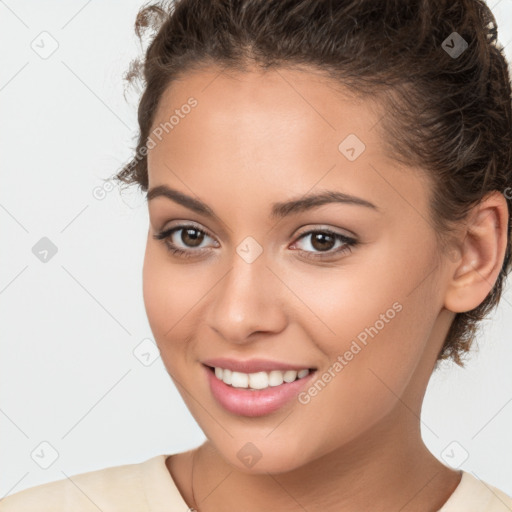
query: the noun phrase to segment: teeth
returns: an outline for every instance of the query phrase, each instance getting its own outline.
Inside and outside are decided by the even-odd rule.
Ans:
[[[249,386],[253,389],[264,389],[269,387],[269,375],[265,372],[256,372],[258,373],[249,374],[248,382]]]
[[[292,382],[296,379],[297,375],[297,371],[291,370],[289,370],[285,372],[284,371],[283,380],[288,383]]]
[[[276,370],[268,372],[263,371],[249,374],[216,367],[215,368],[215,376],[226,384],[230,385],[237,388],[247,388],[257,390],[280,385],[284,382],[289,383],[306,376],[310,373],[308,369],[280,371]]]
[[[232,379],[232,371],[228,369],[220,369],[222,372],[222,380],[227,384],[231,385]]]
[[[282,384],[284,380],[283,376],[283,372],[279,371],[271,371],[269,374],[269,379],[268,377],[269,385],[272,386],[277,386]]]
[[[247,388],[249,385],[249,375],[244,373],[236,372],[232,372],[231,379],[231,384],[233,387],[242,388]]]

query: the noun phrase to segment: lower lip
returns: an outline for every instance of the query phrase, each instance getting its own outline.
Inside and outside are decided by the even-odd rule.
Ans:
[[[246,388],[236,388],[226,384],[215,376],[213,371],[205,365],[205,369],[212,394],[219,404],[228,411],[234,414],[250,417],[262,416],[273,412],[277,410],[297,396],[302,389],[309,383],[316,372],[311,370],[307,376],[289,383],[284,383],[278,386],[269,387],[261,390],[253,390]]]

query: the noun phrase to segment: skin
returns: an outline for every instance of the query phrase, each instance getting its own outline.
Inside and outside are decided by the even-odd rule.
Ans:
[[[379,121],[385,111],[374,101],[357,99],[312,71],[285,69],[239,73],[204,67],[172,83],[161,98],[153,127],[163,123],[192,96],[199,103],[148,152],[149,189],[164,184],[206,203],[218,217],[211,219],[162,196],[148,201],[150,223],[143,269],[143,293],[148,319],[166,369],[208,440],[198,448],[168,457],[167,466],[187,504],[202,512],[224,510],[437,511],[457,487],[462,474],[441,464],[423,444],[420,429],[421,403],[438,354],[456,312],[470,310],[482,302],[498,277],[506,247],[507,207],[503,194],[492,194],[470,213],[449,253],[440,249],[429,215],[430,184],[421,169],[400,166],[386,153]],[[315,368],[321,376],[363,331],[396,303],[402,308],[307,405],[294,400],[272,414],[250,419],[227,412],[213,399],[200,361],[212,357],[267,358]],[[271,204],[326,190],[348,193],[372,202],[377,209],[351,204],[331,203],[278,220],[270,218]],[[204,252],[186,259],[171,254],[163,241],[152,238],[161,230],[191,221],[209,232],[198,245]],[[349,251],[335,254],[341,242],[327,246],[328,260],[307,259],[303,254],[325,254],[306,231],[325,228],[356,238],[360,242]],[[337,148],[350,132],[363,141],[367,149],[352,163]],[[235,250],[248,235],[256,240],[264,252],[249,264]],[[249,469],[236,457],[239,450],[249,441],[262,453],[257,463]],[[183,250],[198,251],[192,241],[177,230],[171,240]],[[194,489],[191,485],[192,457],[195,452]]]

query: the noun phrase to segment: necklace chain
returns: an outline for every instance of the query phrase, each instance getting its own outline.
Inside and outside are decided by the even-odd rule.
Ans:
[[[191,481],[191,486],[193,502],[193,507],[189,508],[189,512],[199,512],[195,495],[194,490],[194,471],[195,467],[196,455],[198,450],[196,449],[193,454],[192,460]]]

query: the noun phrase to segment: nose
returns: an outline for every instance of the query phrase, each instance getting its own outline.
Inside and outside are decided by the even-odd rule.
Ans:
[[[267,267],[268,262],[262,253],[252,264],[247,262],[236,254],[234,255],[232,267],[214,289],[211,296],[207,316],[207,323],[222,339],[235,344],[243,344],[253,341],[256,335],[264,333],[271,334],[279,333],[285,328],[287,321],[287,314],[284,302],[285,298],[284,289],[286,288],[271,269]]]

